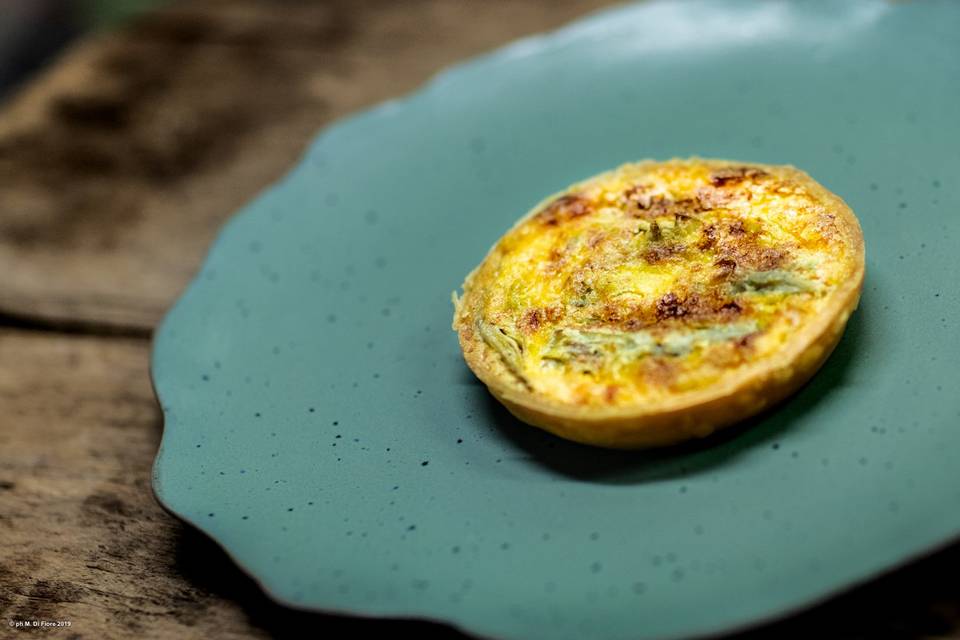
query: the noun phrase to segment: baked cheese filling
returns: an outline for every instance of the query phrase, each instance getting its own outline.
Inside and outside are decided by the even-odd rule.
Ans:
[[[496,352],[517,381],[530,391],[567,403],[616,406],[644,402],[717,384],[750,362],[774,354],[806,320],[816,315],[843,276],[843,261],[834,259],[844,248],[833,214],[799,183],[750,167],[717,168],[692,162],[627,165],[576,186],[546,204],[503,237],[476,276],[484,285],[475,327],[486,344]]]

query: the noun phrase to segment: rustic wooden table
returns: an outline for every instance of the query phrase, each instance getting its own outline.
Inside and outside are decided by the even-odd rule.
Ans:
[[[67,638],[288,636],[407,631],[429,637],[456,636],[450,629],[425,623],[366,621],[289,611],[269,601],[214,543],[160,510],[150,491],[150,469],[163,426],[147,375],[152,328],[192,274],[216,230],[230,213],[291,166],[317,128],[356,109],[412,89],[444,65],[526,34],[552,28],[609,2],[602,0],[405,0],[339,0],[277,4],[261,0],[191,0],[155,12],[115,32],[100,34],[79,43],[0,111],[0,585],[0,637],[13,632],[10,620],[70,620],[71,628],[46,631]],[[960,547],[956,545],[799,616],[749,633],[746,637],[960,637]]]

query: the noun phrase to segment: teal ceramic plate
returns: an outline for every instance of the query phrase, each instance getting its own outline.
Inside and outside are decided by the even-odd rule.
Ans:
[[[960,2],[651,2],[597,14],[551,35],[528,39],[444,73],[420,91],[337,124],[321,133],[296,169],[237,215],[224,229],[196,279],[167,317],[156,338],[152,373],[166,420],[153,486],[163,505],[217,540],[273,597],[291,606],[364,615],[435,618],[479,635],[506,638],[662,638],[721,632],[795,610],[941,544],[960,532],[960,403],[957,275],[960,271],[960,37]],[[627,160],[695,155],[798,165],[848,201],[862,222],[868,254],[865,296],[836,352],[811,383],[785,405],[725,437],[693,447],[654,453],[611,453],[559,441],[511,419],[465,368],[452,330],[450,294],[501,233],[543,196]]]

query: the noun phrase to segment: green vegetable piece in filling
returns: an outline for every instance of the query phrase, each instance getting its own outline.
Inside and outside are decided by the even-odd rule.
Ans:
[[[758,324],[754,321],[735,323],[714,325],[682,331],[669,331],[655,334],[649,331],[628,332],[608,330],[584,330],[569,328],[557,329],[541,356],[543,360],[559,363],[572,363],[592,368],[606,361],[613,365],[621,365],[649,356],[682,356],[713,343],[736,340],[758,331]]]
[[[477,327],[484,341],[499,354],[506,367],[525,385],[530,386],[523,373],[522,353],[524,349],[517,338],[498,326],[478,320]]]
[[[736,293],[759,294],[790,294],[808,292],[815,290],[815,283],[798,275],[793,272],[784,270],[754,271],[743,279],[733,284],[733,289]]]

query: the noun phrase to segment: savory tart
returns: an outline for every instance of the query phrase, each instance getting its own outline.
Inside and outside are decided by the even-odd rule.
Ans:
[[[454,294],[454,325],[467,364],[499,401],[521,420],[571,440],[604,447],[635,448],[664,445],[702,436],[765,409],[793,392],[812,376],[836,345],[860,296],[864,275],[864,247],[860,225],[848,205],[797,168],[694,158],[633,163],[583,181],[541,202],[497,242],[480,265],[465,278],[462,297]]]

